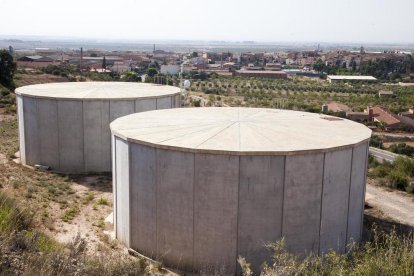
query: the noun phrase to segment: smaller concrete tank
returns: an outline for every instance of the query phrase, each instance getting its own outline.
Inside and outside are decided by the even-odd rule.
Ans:
[[[142,83],[112,82],[72,82],[70,83],[56,83],[32,85],[21,87],[16,90],[19,122],[19,136],[21,160],[23,164],[32,165],[38,164],[50,167],[54,171],[69,173],[106,172],[111,171],[110,131],[109,123],[119,117],[133,113],[151,110],[180,107],[180,89],[175,87]]]

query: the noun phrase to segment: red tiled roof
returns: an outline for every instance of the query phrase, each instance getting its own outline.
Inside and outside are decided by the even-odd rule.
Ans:
[[[334,112],[342,112],[340,111],[348,112],[352,110],[347,106],[347,105],[335,102],[331,102],[327,104],[328,106],[328,110]]]
[[[396,124],[400,123],[400,120],[396,118],[393,114],[382,108],[377,106],[373,107],[372,108],[375,122],[376,121],[377,121],[385,123],[388,125]]]

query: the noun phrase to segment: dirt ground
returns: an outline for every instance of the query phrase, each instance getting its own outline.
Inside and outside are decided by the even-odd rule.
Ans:
[[[414,141],[402,141],[400,142],[384,142],[383,144],[385,148],[389,148],[391,145],[395,144],[404,143],[410,146],[414,147]]]
[[[414,229],[414,196],[404,192],[391,189],[374,185],[372,180],[368,179],[366,191],[366,204],[371,207],[377,209],[383,217],[391,221],[394,221],[400,224],[405,225]]]
[[[88,244],[88,251],[99,251],[103,246],[127,252],[125,248],[112,240],[106,233],[112,230],[104,220],[112,211],[112,189],[111,178],[110,174],[94,175],[68,175],[58,174],[48,171],[43,171],[23,166],[11,160],[15,158],[12,153],[17,149],[17,125],[15,116],[2,116],[0,122],[0,190],[20,202],[23,207],[27,206],[33,213],[33,223],[41,230],[58,241],[64,243],[72,241],[78,234],[85,239]]]

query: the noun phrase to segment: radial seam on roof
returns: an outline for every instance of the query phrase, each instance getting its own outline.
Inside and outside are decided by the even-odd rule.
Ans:
[[[275,142],[269,139],[269,138],[258,132],[251,126],[248,125],[252,123],[250,122],[246,122],[244,125],[249,128],[253,130],[253,131],[259,135],[264,138],[271,143],[273,143]]]
[[[196,149],[200,147],[201,145],[205,143],[211,139],[215,137],[222,132],[227,129],[234,125],[235,124],[240,122],[231,122],[230,124],[215,134],[213,135],[212,136],[201,143],[195,146],[194,148]]]
[[[260,111],[255,112],[251,114],[250,114],[244,118],[242,119],[244,120],[248,119],[254,116],[263,112],[263,110],[258,110]]]
[[[209,126],[208,128],[206,127],[204,128],[203,129],[192,132],[179,135],[175,137],[166,139],[161,141],[156,142],[159,143],[161,143],[171,140],[175,139],[188,135],[204,131],[207,129],[207,130],[211,128]]]
[[[122,133],[122,131],[138,130],[145,129],[149,129],[153,128],[156,129],[160,128],[160,124],[156,126],[139,127],[135,128],[119,128],[116,130]],[[173,130],[176,130],[188,128],[191,128],[195,126],[197,126],[196,127],[200,125],[200,123],[194,124],[196,123],[189,125],[188,124],[182,127],[183,128],[177,128]],[[162,127],[170,127],[181,126],[184,124],[176,124],[172,125],[162,125]],[[204,124],[205,125],[213,125],[217,124],[214,122],[210,122],[212,123]],[[164,131],[171,131],[169,130],[161,130]],[[158,132],[154,132],[152,133],[157,133]],[[140,134],[144,134],[142,133],[137,133]],[[152,134],[151,133],[147,133],[150,134]]]

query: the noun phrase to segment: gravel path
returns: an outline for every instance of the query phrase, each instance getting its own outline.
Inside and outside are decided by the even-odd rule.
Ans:
[[[367,184],[366,191],[366,203],[371,206],[378,209],[386,216],[402,224],[405,224],[414,227],[414,196],[411,196],[403,192],[394,190],[390,190],[385,188]]]

